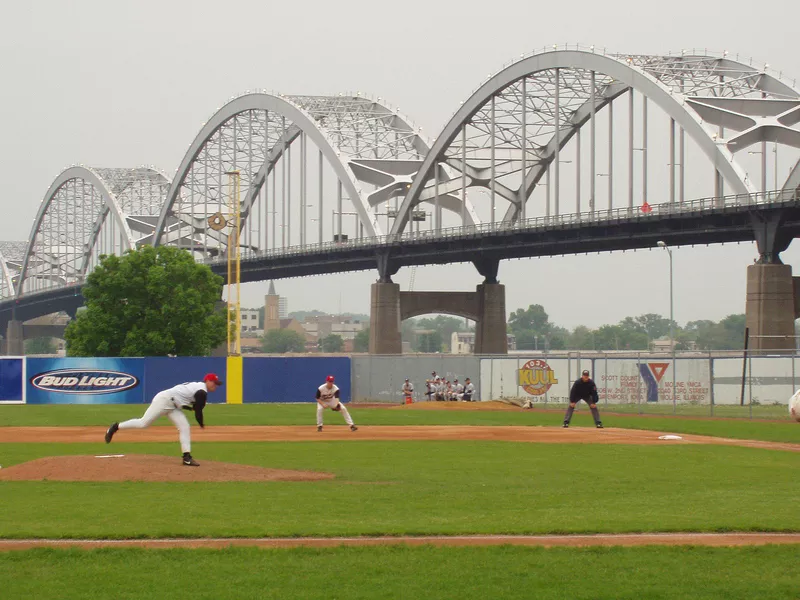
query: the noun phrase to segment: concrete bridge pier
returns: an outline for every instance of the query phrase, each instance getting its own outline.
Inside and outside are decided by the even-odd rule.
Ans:
[[[5,356],[20,356],[24,355],[24,344],[23,321],[13,319],[8,321],[5,338]]]
[[[758,262],[747,267],[746,318],[746,326],[749,331],[749,349],[754,353],[786,352],[791,351],[796,347],[794,321],[800,314],[800,279],[792,276],[792,266],[783,264],[780,258],[780,253],[787,249],[793,238],[781,229],[782,214],[763,219],[755,214],[752,219],[759,256]]]
[[[474,292],[401,292],[399,285],[392,282],[391,277],[398,269],[391,267],[388,258],[379,261],[380,280],[371,286],[370,338],[369,349],[370,354],[402,354],[401,322],[406,319],[425,314],[440,313],[464,317],[476,321],[475,354],[507,354],[506,316],[505,311],[505,288],[496,279],[499,261],[475,264],[486,279]]]

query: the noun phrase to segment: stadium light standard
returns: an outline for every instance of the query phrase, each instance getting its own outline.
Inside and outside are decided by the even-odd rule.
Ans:
[[[657,246],[664,249],[668,252],[669,260],[669,275],[670,297],[670,339],[672,354],[672,359],[673,367],[672,371],[673,385],[672,389],[673,403],[673,411],[676,412],[676,374],[675,351],[674,326],[673,277],[673,260],[671,248],[663,241],[658,241]]]

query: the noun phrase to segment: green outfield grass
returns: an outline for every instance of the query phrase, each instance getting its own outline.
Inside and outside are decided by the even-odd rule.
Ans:
[[[649,446],[452,441],[436,442],[321,441],[317,442],[196,443],[192,453],[200,460],[215,460],[279,468],[334,472],[336,479],[316,482],[224,483],[162,483],[0,482],[0,538],[56,538],[219,537],[453,534],[512,534],[671,531],[800,531],[800,513],[796,509],[800,455],[794,452],[707,445]],[[52,454],[105,454],[110,447],[102,444],[0,444],[0,459],[4,467]],[[176,443],[113,443],[114,452],[179,455]]]
[[[601,407],[601,415],[606,426],[650,430],[662,432],[696,434],[745,439],[800,443],[800,425],[786,418],[779,422],[739,419],[724,420],[663,416],[643,416],[612,414]],[[443,403],[434,410],[408,410],[401,406],[390,408],[365,408],[352,403],[351,412],[358,425],[561,425],[562,412],[541,409],[478,411],[453,410]],[[140,416],[145,411],[146,405],[7,405],[0,407],[0,426],[73,426],[86,425],[107,426],[112,422]],[[235,405],[215,404],[206,409],[206,422],[210,425],[313,425],[315,421],[315,404],[253,404]],[[592,422],[586,407],[580,404],[573,421],[573,426],[591,426]],[[338,415],[326,413],[327,423],[341,422]],[[167,419],[160,419],[156,425],[173,427]]]
[[[270,550],[233,548],[222,550],[163,550],[111,549],[91,551],[67,550],[38,550],[0,554],[0,587],[6,600],[37,598],[84,599],[168,598],[173,599],[261,598],[278,599],[380,598],[537,599],[676,599],[710,600],[793,599],[798,598],[797,546],[772,546],[752,548],[647,547],[641,548],[548,549],[515,547],[469,548],[397,547]]]

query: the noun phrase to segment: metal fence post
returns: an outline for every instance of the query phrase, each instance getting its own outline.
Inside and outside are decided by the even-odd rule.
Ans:
[[[641,398],[641,382],[642,378],[641,373],[641,353],[637,351],[637,398],[638,412],[641,416],[642,413]]]
[[[710,394],[710,416],[714,416],[714,360],[711,355],[711,351],[709,351],[709,372]]]

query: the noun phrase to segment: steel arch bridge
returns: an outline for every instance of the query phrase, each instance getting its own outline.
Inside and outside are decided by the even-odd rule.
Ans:
[[[690,208],[690,198],[714,197],[714,208],[724,208],[730,196],[746,194],[755,204],[781,189],[795,197],[800,191],[800,94],[796,85],[766,66],[739,60],[726,53],[687,52],[664,56],[610,54],[588,47],[545,48],[513,62],[489,77],[464,101],[432,143],[413,122],[382,99],[351,93],[329,96],[282,95],[259,90],[236,97],[215,112],[193,140],[173,178],[153,168],[100,169],[78,166],[64,170],[47,190],[26,242],[1,245],[0,311],[43,297],[56,298],[78,290],[102,254],[120,253],[143,244],[167,244],[189,249],[200,261],[220,261],[228,251],[233,198],[232,174],[241,178],[242,253],[249,258],[292,257],[310,253],[322,256],[307,273],[336,272],[336,257],[325,258],[325,248],[363,244],[391,248],[459,226],[482,233],[536,221],[541,228],[566,221],[590,224],[607,220],[612,213],[654,217]]]

